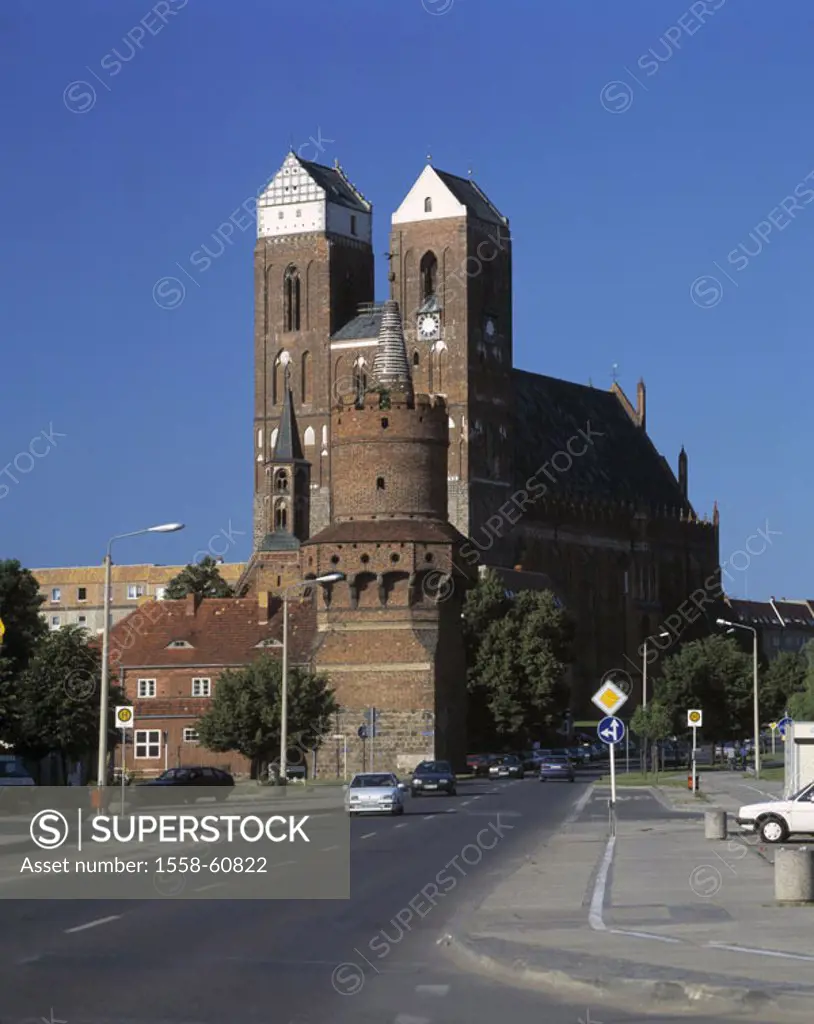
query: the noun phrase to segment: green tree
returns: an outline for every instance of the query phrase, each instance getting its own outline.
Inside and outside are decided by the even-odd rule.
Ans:
[[[40,614],[40,608],[44,600],[35,577],[16,560],[0,560],[0,615],[5,627],[5,634],[0,648],[11,672],[15,674],[26,667],[37,642],[48,630]]]
[[[673,732],[686,733],[686,710],[693,708],[702,708],[704,716],[703,732],[710,739],[740,738],[751,733],[752,725],[753,671],[751,656],[742,651],[733,637],[718,634],[684,644],[675,654],[665,659],[661,677],[657,684],[658,701],[671,711]]]
[[[782,651],[760,672],[760,702],[761,718],[765,721],[775,721],[783,716],[792,696],[804,690],[809,663],[805,652]]]
[[[653,700],[646,706],[638,706],[635,711],[630,723],[630,729],[641,739],[642,753],[642,765],[645,772],[647,763],[647,746],[649,742],[664,740],[673,734],[673,715],[672,710],[659,700]]]
[[[802,656],[805,662],[805,674],[802,687],[799,691],[791,694],[788,700],[788,707],[791,717],[798,721],[814,721],[814,641],[809,641],[803,649]]]
[[[559,606],[550,591],[523,591],[509,598],[497,573],[488,570],[468,593],[464,607],[464,633],[467,651],[467,681],[471,699],[470,728],[479,741],[487,741],[491,735],[506,741],[510,739],[526,744],[549,732],[567,707],[569,698],[565,678],[566,670],[572,659],[574,628],[572,620]]]
[[[216,560],[207,554],[198,564],[189,564],[175,577],[168,584],[165,591],[164,598],[173,600],[186,598],[189,594],[194,594],[200,598],[226,598],[234,596],[233,588],[222,578]]]
[[[226,670],[219,676],[209,708],[196,724],[200,742],[210,750],[219,752],[236,751],[252,761],[254,775],[264,776],[268,765],[278,757],[280,740],[281,662],[267,653],[243,668]],[[293,748],[295,743],[304,749],[312,749],[329,728],[338,707],[326,678],[299,667],[289,668],[287,692],[287,731]]]
[[[11,739],[18,754],[35,761],[53,752],[61,755],[64,769],[68,760],[79,760],[97,747],[99,722],[99,691],[101,676],[101,657],[98,645],[89,641],[87,632],[79,627],[70,626],[48,633],[37,643],[28,666],[19,677],[11,718]],[[112,707],[122,698],[118,686],[110,689],[110,711],[109,733],[112,747],[116,741]]]

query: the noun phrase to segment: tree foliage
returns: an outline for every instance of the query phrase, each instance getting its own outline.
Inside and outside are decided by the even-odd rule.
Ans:
[[[37,760],[52,752],[60,753],[64,759],[78,760],[96,747],[98,741],[101,658],[98,646],[89,642],[86,631],[79,627],[69,626],[46,634],[37,644],[28,666],[17,680],[12,707],[10,737],[17,753],[24,757]],[[109,731],[112,747],[116,741],[112,707],[122,698],[118,687],[112,686],[109,695],[110,712]]]
[[[630,728],[639,738],[655,741],[666,739],[673,734],[673,715],[672,710],[659,700],[653,700],[646,706],[637,707],[630,723]]]
[[[490,734],[506,740],[512,738],[525,744],[548,732],[567,709],[569,699],[565,679],[566,670],[572,659],[574,627],[570,618],[557,604],[554,595],[548,591],[523,591],[508,597],[498,574],[489,570],[468,593],[464,607],[464,631],[467,653],[467,682],[472,703],[471,730],[479,740],[486,740]]]
[[[200,742],[210,750],[221,752],[236,751],[252,761],[256,771],[263,775],[265,767],[279,755],[281,717],[280,712],[282,668],[279,660],[271,655],[263,655],[246,667],[226,670],[219,676],[209,708],[196,724]],[[312,749],[330,726],[331,717],[338,708],[326,678],[299,667],[288,670],[287,703],[287,731],[291,747]]]
[[[46,632],[47,628],[40,614],[40,608],[45,598],[39,593],[39,585],[35,577],[16,560],[0,560],[0,615],[5,627],[5,634],[0,649],[10,671],[15,674],[25,668],[37,642]]]
[[[805,665],[805,672],[802,684],[799,690],[791,694],[788,699],[788,708],[792,718],[798,721],[814,721],[814,641],[809,641],[804,647],[801,655]]]
[[[168,584],[165,591],[164,597],[171,600],[182,599],[193,593],[199,598],[226,598],[234,596],[233,588],[222,578],[216,560],[207,554],[198,564],[189,564],[175,577]]]
[[[805,652],[782,651],[764,668],[760,675],[760,702],[761,716],[764,721],[776,721],[784,715],[792,696],[805,690],[809,661]],[[814,661],[814,645],[810,645],[810,655]]]
[[[713,635],[684,645],[673,655],[665,659],[660,680],[657,685],[659,702],[670,710],[672,717],[673,732],[684,734],[687,730],[686,711],[692,708],[702,708],[704,717],[703,734],[714,739],[739,738],[751,733],[752,726],[753,676],[752,657],[741,650],[733,637]]]

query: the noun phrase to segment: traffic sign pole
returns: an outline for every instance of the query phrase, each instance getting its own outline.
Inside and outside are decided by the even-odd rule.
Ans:
[[[615,755],[615,745],[613,742],[610,746],[610,765],[611,787],[611,812],[612,834],[615,834],[615,815],[616,793]]]

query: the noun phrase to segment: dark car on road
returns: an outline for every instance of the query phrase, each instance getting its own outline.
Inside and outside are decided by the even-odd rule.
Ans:
[[[575,773],[573,765],[567,757],[561,756],[551,756],[543,760],[540,765],[539,774],[539,778],[541,782],[552,780],[559,780],[573,782],[575,781]]]
[[[169,769],[154,779],[139,783],[129,789],[128,798],[132,797],[140,803],[187,803],[212,796],[219,802],[227,799],[234,787],[234,779],[230,773],[222,769],[207,767],[193,766]]]
[[[490,778],[524,778],[524,770],[522,761],[515,755],[509,755],[498,756],[489,767],[488,774]]]
[[[411,793],[415,797],[430,793],[434,794],[443,793],[449,796],[455,796],[457,791],[456,777],[449,762],[441,761],[426,761],[420,763],[414,771],[411,781]]]

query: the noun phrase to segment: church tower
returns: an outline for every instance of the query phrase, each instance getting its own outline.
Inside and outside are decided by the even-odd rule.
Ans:
[[[254,505],[254,550],[261,544],[268,533],[266,467],[275,450],[278,426],[289,391],[284,378],[289,374],[292,407],[301,428],[303,456],[311,465],[309,505],[310,533],[326,526],[330,515],[330,410],[332,399],[330,336],[355,317],[360,305],[373,302],[372,207],[337,164],[332,168],[301,159],[291,151],[259,198],[257,208],[257,240],[254,257],[255,296]]]
[[[332,524],[302,545],[302,564],[305,577],[341,572],[344,580],[322,589],[319,599],[317,669],[331,680],[343,711],[337,732],[354,732],[367,708],[375,706],[381,715],[381,733],[376,746],[384,763],[411,765],[433,757],[465,763],[466,670],[461,625],[462,602],[469,581],[466,564],[457,556],[464,539],[447,520],[448,411],[443,396],[417,393],[413,381],[397,301],[384,303],[368,391],[339,396],[332,415],[331,450],[334,472]]]
[[[402,309],[413,376],[417,389],[445,396],[449,417],[449,519],[459,530],[468,536],[509,499],[513,482],[512,451],[512,333],[511,244],[508,221],[471,179],[458,177],[427,165],[393,216],[390,252],[392,294]],[[500,544],[492,549],[492,559],[501,560]]]

